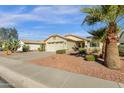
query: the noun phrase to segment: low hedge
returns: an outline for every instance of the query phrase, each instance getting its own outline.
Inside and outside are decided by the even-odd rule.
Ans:
[[[23,45],[22,50],[24,52],[28,52],[30,50],[30,46],[28,45]]]
[[[95,61],[96,59],[97,58],[93,55],[86,55],[85,58],[86,61]]]
[[[64,49],[62,50],[58,50],[57,49],[56,54],[65,54],[66,52],[66,50]]]

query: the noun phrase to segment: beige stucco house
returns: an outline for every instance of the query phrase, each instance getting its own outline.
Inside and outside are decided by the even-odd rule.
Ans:
[[[46,48],[46,51],[54,51],[58,50],[65,49],[70,51],[73,50],[74,47],[86,47],[86,45],[88,41],[87,39],[79,37],[75,35],[67,35],[63,36],[57,35],[52,35],[46,39],[45,42],[46,46],[45,44]]]

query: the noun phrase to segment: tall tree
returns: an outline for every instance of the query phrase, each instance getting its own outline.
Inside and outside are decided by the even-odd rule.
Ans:
[[[18,39],[18,34],[16,29],[14,28],[0,28],[0,40],[7,40],[11,38]]]
[[[107,28],[108,28],[106,32],[106,43],[105,56],[105,60],[104,60],[107,66],[112,69],[120,69],[121,65],[118,51],[117,42],[117,33],[116,28],[121,24],[117,23],[122,20],[124,17],[124,6],[118,5],[103,5],[101,6],[96,6],[88,8],[83,8],[80,10],[84,13],[87,13],[87,15],[84,20],[83,23],[87,23],[89,25],[93,25],[97,23],[102,23],[106,24]]]
[[[9,36],[7,37],[12,38],[18,39],[18,34],[16,28],[9,28]]]

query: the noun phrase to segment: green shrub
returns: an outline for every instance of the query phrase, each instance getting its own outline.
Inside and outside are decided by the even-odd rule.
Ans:
[[[86,54],[86,49],[84,48],[79,48],[79,53],[82,54]]]
[[[86,55],[85,58],[86,61],[95,61],[96,59],[97,58],[93,55]]]
[[[24,53],[25,52],[28,52],[30,49],[29,45],[23,45],[22,49]]]
[[[43,44],[42,43],[38,49],[38,51],[45,51],[45,45]]]
[[[124,45],[120,45],[118,46],[119,52],[119,56],[124,56]]]
[[[66,52],[66,50],[64,49],[62,50],[58,50],[57,49],[56,54],[65,54]]]

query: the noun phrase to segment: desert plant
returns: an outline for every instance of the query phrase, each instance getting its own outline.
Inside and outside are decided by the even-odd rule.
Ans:
[[[9,50],[13,53],[17,51],[17,50],[20,46],[20,44],[19,40],[12,38],[11,37],[8,41],[10,46],[9,45]]]
[[[3,41],[2,46],[4,51],[11,51],[12,53],[15,52],[16,52],[16,51],[20,46],[19,40],[13,38],[9,38],[11,39],[5,40]]]
[[[120,56],[124,56],[124,45],[120,45],[118,46],[119,50],[119,54]]]
[[[66,52],[66,50],[64,49],[62,50],[58,50],[57,49],[56,54],[65,54]]]
[[[28,52],[30,50],[30,46],[28,45],[23,45],[22,48],[23,53],[24,52]]]
[[[93,55],[86,55],[85,58],[86,61],[95,61],[96,59],[97,58]]]

